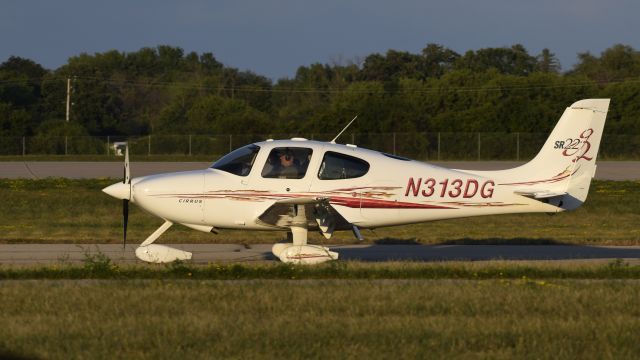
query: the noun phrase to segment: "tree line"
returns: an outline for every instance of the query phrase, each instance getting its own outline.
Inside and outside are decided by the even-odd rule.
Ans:
[[[473,50],[460,54],[439,44],[428,44],[419,53],[391,50],[366,56],[362,61],[300,66],[293,77],[273,81],[262,75],[224,65],[211,53],[185,53],[182,48],[163,45],[131,52],[107,51],[102,53],[74,55],[62,66],[52,71],[29,59],[12,56],[0,65],[0,136],[85,136],[171,134],[282,134],[337,133],[355,114],[360,117],[350,130],[359,133],[404,132],[549,132],[566,106],[582,98],[607,97],[612,99],[606,133],[640,134],[640,52],[627,45],[617,44],[596,55],[587,52],[578,54],[578,62],[569,70],[563,72],[555,55],[547,49],[534,56],[521,45]],[[65,121],[67,79],[71,79],[73,104],[69,123]]]

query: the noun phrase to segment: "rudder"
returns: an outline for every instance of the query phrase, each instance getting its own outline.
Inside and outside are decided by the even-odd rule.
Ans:
[[[610,99],[584,99],[576,102],[566,109],[552,132],[540,151],[533,160],[519,168],[522,177],[536,178],[536,174],[549,173],[550,169],[554,173],[543,186],[547,188],[551,187],[556,191],[563,191],[567,193],[563,198],[561,207],[566,210],[575,209],[586,200],[590,184],[596,170],[596,160],[602,136]],[[559,186],[553,186],[554,182]]]
[[[519,167],[507,170],[474,172],[480,175],[493,177],[500,180],[502,185],[512,188],[515,193],[537,198],[543,198],[565,210],[571,210],[577,208],[586,200],[591,180],[595,174],[596,166],[596,160],[602,136],[610,99],[584,99],[576,102],[566,109],[538,154],[529,162]]]

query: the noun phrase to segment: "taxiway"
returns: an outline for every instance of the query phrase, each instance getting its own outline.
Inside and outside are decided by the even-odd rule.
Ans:
[[[331,250],[336,251],[340,254],[340,260],[375,261],[476,261],[499,260],[604,260],[623,259],[640,261],[640,246],[623,247],[617,246],[539,245],[389,245],[363,244],[354,245],[330,246]],[[119,264],[134,263],[143,263],[133,255],[137,244],[128,244],[125,250],[120,244],[0,244],[0,264],[22,264],[27,265],[65,263],[81,263],[92,255],[101,254],[108,256],[111,260]],[[168,244],[172,247],[192,252],[194,263],[234,262],[277,261],[271,252],[271,244],[240,245],[236,244]]]

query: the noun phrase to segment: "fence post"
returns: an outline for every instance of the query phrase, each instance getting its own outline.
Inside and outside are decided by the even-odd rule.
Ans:
[[[192,135],[189,135],[189,156],[193,155],[192,154]]]
[[[478,160],[480,160],[481,156],[481,134],[482,133],[478,132],[478,147],[477,145]]]
[[[149,135],[148,138],[148,156],[150,156],[151,152],[151,135]]]
[[[68,149],[67,151],[68,143],[68,138],[69,137],[65,136],[65,156],[68,155]]]
[[[393,136],[393,155],[396,155],[396,134],[394,131]]]
[[[26,141],[24,135],[22,138],[22,155],[25,156],[26,154]]]
[[[516,135],[516,160],[519,161],[519,132],[517,132]]]
[[[106,152],[107,156],[109,156],[109,152],[110,152],[109,148],[110,142],[110,138],[111,137],[107,136],[107,141]]]

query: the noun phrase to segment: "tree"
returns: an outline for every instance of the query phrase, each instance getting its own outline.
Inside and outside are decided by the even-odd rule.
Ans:
[[[263,134],[269,132],[268,120],[266,115],[250,107],[245,101],[225,98],[213,95],[202,98],[195,102],[191,108],[186,112],[186,121],[185,126],[189,133],[196,134],[212,134],[216,135],[223,134]]]
[[[385,56],[378,54],[373,54],[366,57],[360,75],[360,80],[369,81],[374,81],[391,82],[399,80],[401,78],[415,78],[419,76],[418,69],[421,58],[417,55],[402,51],[388,50]]]
[[[459,58],[455,65],[455,69],[468,69],[474,71],[486,71],[492,68],[497,70],[499,73],[506,74],[524,76],[534,72],[536,65],[536,58],[528,54],[527,50],[520,44],[515,44],[509,48],[505,47],[497,48],[486,48],[475,51],[467,51],[463,56]]]
[[[579,61],[574,67],[570,74],[576,74],[585,75],[601,83],[605,83],[613,81],[619,81],[634,77],[640,76],[640,53],[627,45],[618,44],[603,51],[599,58],[594,56],[588,52],[578,54]]]
[[[40,90],[40,83],[42,78],[47,72],[42,66],[31,60],[15,56],[11,56],[8,60],[0,64],[0,101],[8,102],[18,107],[26,109],[30,109],[36,105],[41,95]]]
[[[554,53],[552,53],[548,48],[544,48],[541,53],[537,57],[536,70],[541,72],[548,73],[559,73],[561,66],[559,61],[556,57]]]
[[[13,108],[12,104],[0,102],[0,137],[18,137],[26,135],[31,121],[31,116],[26,110]]]
[[[419,71],[422,75],[422,80],[431,77],[440,77],[453,68],[453,66],[460,56],[459,54],[454,51],[437,44],[429,43],[421,52],[422,56],[419,62]]]
[[[13,74],[17,74],[24,75],[31,80],[37,81],[44,76],[47,72],[41,65],[31,60],[15,56],[11,56],[11,57],[0,65],[0,71],[5,71],[9,72]]]

